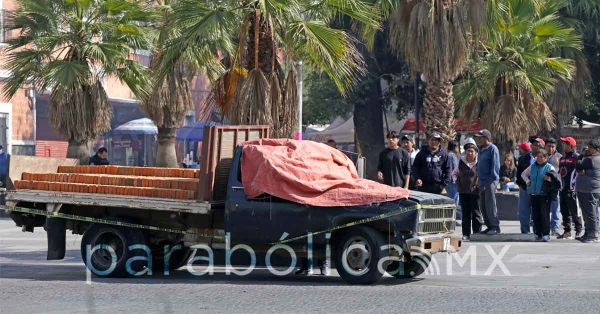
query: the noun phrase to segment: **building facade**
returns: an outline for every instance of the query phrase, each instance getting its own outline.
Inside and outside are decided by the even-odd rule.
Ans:
[[[31,87],[25,86],[11,98],[0,95],[0,145],[4,146],[8,153],[16,155],[31,155],[53,157],[65,157],[68,145],[65,137],[51,127],[48,115],[49,99],[47,94],[39,93]],[[113,119],[111,125],[113,129],[127,122],[145,117],[137,100],[129,88],[115,78],[107,77],[103,82],[113,108]],[[195,108],[189,112],[186,118],[186,123],[194,123],[202,105],[210,90],[210,85],[206,77],[196,77],[191,81],[192,94]],[[16,31],[8,31],[7,24],[10,13],[17,9],[18,0],[0,0],[0,49],[6,46],[6,40],[18,35]],[[4,81],[12,75],[6,68],[2,53],[0,53],[0,90],[4,87]],[[132,57],[145,65],[149,65],[149,53],[141,51]],[[103,145],[106,140],[112,138],[109,131],[106,135],[97,140],[95,146]]]

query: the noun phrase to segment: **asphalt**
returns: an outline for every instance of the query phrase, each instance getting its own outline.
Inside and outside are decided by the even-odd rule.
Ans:
[[[351,286],[342,281],[333,270],[331,276],[275,276],[263,269],[256,270],[247,276],[226,275],[222,268],[217,268],[215,274],[197,277],[182,269],[169,276],[147,276],[136,278],[104,279],[88,276],[79,256],[79,236],[69,235],[67,239],[67,257],[61,261],[45,261],[45,231],[37,228],[35,233],[23,233],[7,218],[0,218],[0,313],[98,313],[102,312],[155,313],[299,313],[309,312],[330,313],[393,313],[408,312],[431,313],[600,313],[600,244],[584,244],[571,241],[553,241],[549,243],[511,242],[467,242],[461,252],[453,255],[438,254],[425,274],[417,279],[403,280],[387,277],[374,286]],[[518,227],[509,223],[502,226],[503,231],[511,232]]]

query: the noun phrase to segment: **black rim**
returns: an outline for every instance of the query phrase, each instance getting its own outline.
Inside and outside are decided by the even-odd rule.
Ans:
[[[112,232],[105,232],[98,235],[92,245],[92,247],[99,245],[105,245],[112,248],[115,252],[118,262],[124,254],[125,247],[123,239],[116,234]],[[98,249],[91,255],[91,260],[95,268],[102,271],[110,268],[112,261],[112,257],[109,251],[105,249]]]

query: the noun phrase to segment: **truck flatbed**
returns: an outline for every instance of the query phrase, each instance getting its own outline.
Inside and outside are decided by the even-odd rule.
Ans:
[[[52,204],[66,204],[92,206],[118,207],[127,208],[177,212],[200,214],[209,214],[214,203],[204,201],[182,200],[133,196],[66,192],[60,192],[33,190],[16,190],[7,192],[6,200],[9,207],[17,202],[26,202]]]

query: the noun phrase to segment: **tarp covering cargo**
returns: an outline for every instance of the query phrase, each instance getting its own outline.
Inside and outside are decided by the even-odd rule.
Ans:
[[[369,180],[359,178],[354,164],[341,152],[326,145],[310,141],[300,141],[284,139],[262,139],[244,143],[243,147],[242,170],[242,177],[245,193],[250,197],[255,197],[266,194],[298,203],[316,206],[343,206],[364,205],[407,198],[410,192],[406,189],[392,187]]]

